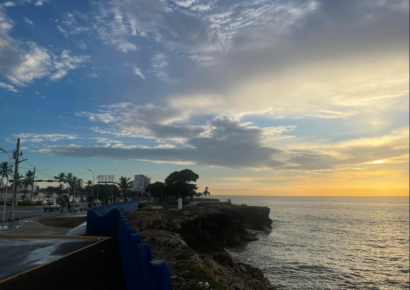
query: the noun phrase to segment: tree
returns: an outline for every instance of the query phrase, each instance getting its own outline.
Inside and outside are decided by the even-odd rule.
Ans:
[[[57,201],[60,205],[61,207],[60,212],[63,212],[64,211],[64,207],[66,207],[68,203],[67,201],[67,197],[65,196],[60,195],[60,197],[58,197]]]
[[[0,178],[3,183],[3,179],[6,178],[8,180],[10,175],[12,175],[12,170],[10,166],[9,168],[8,162],[4,162],[0,163]],[[1,197],[2,199],[2,194]]]
[[[90,180],[88,180],[86,183],[86,184],[85,188],[89,196],[90,194],[91,196],[93,184],[94,183]]]
[[[34,172],[30,170],[29,170],[25,173],[25,177],[23,181],[24,186],[27,191],[28,189],[29,184],[32,188],[33,187],[34,179],[33,181],[34,177]]]
[[[132,179],[122,176],[119,178],[119,182],[116,183],[116,184],[123,192],[123,194],[124,198],[127,190],[127,189],[131,188],[133,184],[133,181],[129,181]]]
[[[63,193],[63,184],[59,183],[61,184],[59,185],[57,191],[55,191],[61,194]]]
[[[60,185],[61,190],[64,183],[65,184],[68,182],[64,181],[63,181],[60,179],[65,179],[66,178],[66,174],[63,172],[62,172],[56,176],[59,178],[60,178],[59,184],[60,182],[61,187]]]
[[[164,194],[165,184],[161,182],[156,182],[152,184],[149,184],[144,190],[157,200],[158,198],[161,202],[163,200]]]
[[[171,196],[180,197],[185,201],[185,198],[189,196],[190,197],[195,196],[197,188],[196,184],[189,182],[195,182],[199,177],[199,175],[188,169],[185,169],[180,171],[176,171],[170,174],[165,180],[165,190],[164,190],[166,194]]]
[[[83,188],[83,182],[84,184],[83,180],[76,177],[74,177],[74,179],[76,183],[76,189],[80,190],[81,189]]]
[[[16,181],[15,179],[12,185],[13,187],[15,182],[16,185],[16,191],[19,187],[22,188],[23,184],[24,176],[20,174],[18,174],[18,177]]]
[[[74,175],[71,173],[69,173],[65,175],[65,178],[68,179],[74,179]],[[71,192],[73,187],[73,183],[71,182],[67,182],[70,189],[70,193]]]
[[[22,191],[23,195],[22,197],[21,197],[24,202],[25,197],[26,199],[26,195],[28,192],[29,191],[25,189]]]

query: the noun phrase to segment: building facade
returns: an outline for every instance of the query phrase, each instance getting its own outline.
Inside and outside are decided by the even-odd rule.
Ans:
[[[146,192],[145,191],[145,188],[150,184],[151,178],[144,175],[135,175],[134,178],[133,186],[133,190],[138,190],[142,193]]]

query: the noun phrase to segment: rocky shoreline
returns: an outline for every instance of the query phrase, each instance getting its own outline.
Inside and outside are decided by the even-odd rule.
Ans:
[[[276,289],[263,274],[261,270],[242,263],[234,263],[231,257],[224,249],[237,246],[243,241],[252,241],[257,239],[255,234],[250,233],[247,229],[259,231],[271,229],[272,220],[268,218],[270,209],[266,207],[242,206],[229,206],[207,205],[203,207],[193,207],[185,208],[181,211],[169,210],[141,210],[128,213],[127,219],[136,232],[141,234],[142,242],[150,244],[153,260],[164,260],[168,263],[172,277],[173,289],[202,289],[207,288],[217,290],[221,289],[244,290],[254,289],[259,290],[272,290]]]

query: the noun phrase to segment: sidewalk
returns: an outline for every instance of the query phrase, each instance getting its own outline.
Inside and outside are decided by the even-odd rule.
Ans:
[[[73,228],[71,226],[79,222],[74,217],[80,217],[84,219],[84,212],[74,213],[70,213],[66,211],[45,214],[25,220],[16,221],[7,223],[9,227],[18,227],[5,231],[0,231],[0,255],[2,258],[2,262],[0,266],[0,280],[31,269],[57,259],[63,256],[98,242],[105,238],[91,237],[80,237],[85,234],[86,222]],[[48,226],[40,223],[39,220],[47,221]],[[62,227],[57,226],[62,224]]]
[[[92,244],[96,243],[98,240],[85,239],[43,238],[0,238],[0,254],[2,261],[0,264],[0,280],[22,272],[51,261]]]
[[[5,290],[27,289],[34,290],[51,290],[60,289],[64,290],[73,289],[104,290],[109,290],[113,289],[120,290],[127,290],[125,282],[118,242],[116,238],[110,239],[100,241],[87,248],[71,254],[51,263],[35,269],[20,276],[14,279],[10,279],[0,283],[0,289]]]

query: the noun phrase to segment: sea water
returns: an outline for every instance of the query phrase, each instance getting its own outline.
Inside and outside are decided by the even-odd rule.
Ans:
[[[259,233],[259,241],[244,243],[238,248],[230,249],[233,253],[235,260],[246,263],[261,269],[274,286],[280,289],[409,289],[409,197],[273,197],[227,196],[211,196],[222,201],[229,198],[236,204],[267,206],[271,209],[270,217],[273,221],[273,229],[268,233]]]

